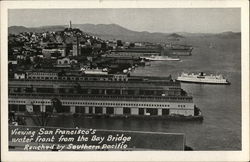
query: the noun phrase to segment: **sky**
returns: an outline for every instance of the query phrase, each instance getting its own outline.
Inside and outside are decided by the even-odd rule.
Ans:
[[[72,24],[117,24],[128,29],[136,31],[161,32],[165,33],[176,32],[206,33],[216,33],[228,31],[239,32],[241,31],[241,23],[240,8],[170,8],[159,9],[153,8],[144,9],[146,8],[133,9],[128,9],[10,9],[8,13],[8,26],[17,26],[34,27],[56,25],[68,25],[71,19]]]

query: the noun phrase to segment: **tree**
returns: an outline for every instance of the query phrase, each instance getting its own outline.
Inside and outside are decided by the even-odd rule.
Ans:
[[[130,42],[129,47],[135,47],[135,43],[131,43]]]
[[[122,41],[121,40],[117,40],[117,46],[123,46]]]
[[[32,113],[28,111],[30,110],[26,110],[26,112],[28,115],[33,121],[35,125],[40,126],[47,126],[48,123],[51,118],[53,113],[54,113],[54,110],[56,110],[56,112],[61,113],[59,112],[64,112],[64,109],[63,109],[61,101],[57,98],[52,98],[51,101],[51,108],[50,110],[46,109],[45,105],[42,104],[42,105],[44,108],[43,110],[36,112],[34,112]],[[34,106],[32,103],[31,104]],[[10,113],[9,115],[11,115]]]
[[[27,56],[25,59],[25,62],[23,62],[27,65],[30,65],[31,63],[30,57]]]
[[[56,112],[61,113],[59,112],[63,112],[63,109],[61,101],[57,98],[54,98],[51,100],[52,104],[52,110],[54,110],[55,108]]]

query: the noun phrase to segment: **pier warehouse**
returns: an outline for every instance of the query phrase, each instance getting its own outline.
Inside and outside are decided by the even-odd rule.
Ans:
[[[36,72],[33,74],[30,72],[26,74],[26,79],[10,79],[8,88],[9,92],[9,110],[17,112],[27,111],[30,112],[41,112],[48,111],[52,112],[77,113],[92,115],[125,116],[167,116],[172,115],[193,116],[200,115],[193,102],[193,98],[186,93],[181,87],[180,83],[171,79],[171,77],[152,77],[130,76],[122,74],[95,75],[77,74],[59,75],[55,77],[49,77],[49,79],[44,79],[44,77],[40,77],[41,73],[36,77]],[[55,108],[54,103],[55,100],[61,103],[59,107]],[[32,74],[32,78],[28,76]]]

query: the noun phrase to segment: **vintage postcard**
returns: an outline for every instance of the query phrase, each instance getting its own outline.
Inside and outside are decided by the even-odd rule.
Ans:
[[[1,135],[2,160],[7,161],[144,161],[249,161],[249,16],[248,1],[117,1],[17,1],[2,1],[1,6]]]

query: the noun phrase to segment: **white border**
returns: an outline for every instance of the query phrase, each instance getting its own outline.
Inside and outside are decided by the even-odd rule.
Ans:
[[[24,1],[2,1],[1,4],[1,129],[1,150],[2,161],[249,161],[249,7],[248,1],[167,1],[116,1],[104,1],[100,0],[101,1]],[[160,151],[149,151],[117,152],[55,152],[8,152],[8,113],[7,109],[8,105],[7,96],[8,91],[7,62],[7,31],[8,9],[35,8],[228,8],[233,7],[241,8],[241,16],[242,54],[242,114],[242,151],[189,151],[185,152],[167,151],[168,152]]]

